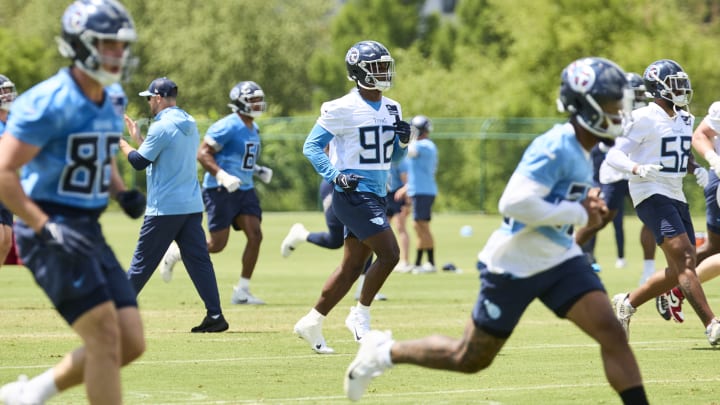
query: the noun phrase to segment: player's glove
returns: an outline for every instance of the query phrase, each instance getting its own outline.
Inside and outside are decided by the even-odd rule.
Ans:
[[[407,121],[397,120],[394,125],[395,134],[398,138],[401,147],[406,147],[411,140],[411,136],[412,132],[410,124]]]
[[[134,190],[118,192],[116,197],[119,204],[125,213],[131,218],[136,219],[140,217],[144,214],[146,206],[146,198],[138,189],[132,189]]]
[[[254,165],[254,173],[258,176],[261,181],[267,184],[271,181],[273,175],[273,171],[271,168],[263,166],[258,165]]]
[[[705,157],[709,164],[711,169],[720,177],[720,157],[716,152],[711,150],[706,153],[704,157]]]
[[[347,191],[352,191],[356,190],[360,181],[364,177],[354,174],[345,175],[343,172],[336,177],[334,181],[336,185]]]
[[[63,249],[66,253],[76,255],[90,255],[93,248],[93,242],[77,231],[61,223],[53,222],[49,220],[43,226],[37,237],[46,244],[52,246],[57,246]]]
[[[227,189],[227,191],[231,193],[236,191],[242,183],[238,177],[231,175],[222,169],[217,172],[215,176],[220,185]]]
[[[642,178],[649,179],[653,179],[657,177],[659,172],[663,167],[663,166],[655,164],[645,164],[643,165],[638,165],[635,174]]]
[[[697,166],[699,167],[696,167],[693,174],[694,174],[696,179],[696,183],[700,186],[704,188],[706,187],[709,181],[709,176],[708,172],[705,168],[701,167]]]

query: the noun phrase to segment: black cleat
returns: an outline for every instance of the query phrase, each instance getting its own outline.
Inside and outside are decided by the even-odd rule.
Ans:
[[[216,319],[211,318],[213,317],[207,316],[204,318],[201,324],[191,329],[191,333],[208,333],[221,332],[226,331],[229,327],[229,325],[225,319],[222,314]]]

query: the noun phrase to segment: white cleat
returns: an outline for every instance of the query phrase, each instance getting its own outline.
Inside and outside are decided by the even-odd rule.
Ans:
[[[164,282],[169,283],[172,279],[174,266],[181,260],[181,256],[178,245],[173,241],[164,255],[160,265],[160,273],[162,278]]]
[[[369,311],[363,311],[354,306],[350,308],[350,312],[345,321],[345,325],[351,332],[356,342],[361,341],[366,334],[370,331],[370,316]]]
[[[23,395],[28,383],[28,377],[25,375],[20,375],[17,381],[6,384],[0,387],[0,403],[7,405],[41,405],[41,402],[28,402],[23,399]]]
[[[432,264],[428,262],[429,263],[425,263],[421,266],[415,266],[412,270],[412,274],[429,274],[436,273],[437,271],[436,267]]]
[[[311,348],[318,354],[332,354],[336,351],[326,345],[326,342],[322,334],[322,325],[319,323],[315,323],[306,316],[305,316],[296,323],[294,327],[294,333],[296,334],[310,344]]]
[[[637,310],[631,306],[628,301],[629,294],[625,293],[620,293],[613,296],[612,300],[612,304],[613,310],[617,318],[624,330],[629,341],[629,324],[632,316]]]
[[[380,353],[379,348],[386,344],[392,344],[392,336],[389,330],[384,332],[375,330],[367,333],[360,344],[357,355],[346,371],[344,381],[344,389],[347,396],[350,400],[355,401],[359,400],[363,395],[372,379],[382,374],[390,365],[384,364],[380,357]]]
[[[309,232],[301,223],[296,223],[291,227],[289,232],[282,242],[281,245],[281,255],[284,257],[288,257],[292,252],[300,243],[305,242]]]
[[[623,258],[618,258],[615,263],[615,268],[620,269],[625,268],[627,264],[625,259]]]
[[[231,299],[231,304],[242,305],[264,305],[266,302],[254,296],[247,290],[243,288],[235,287]]]
[[[720,321],[715,317],[707,327],[705,333],[709,343],[713,346],[717,346],[720,342]]]

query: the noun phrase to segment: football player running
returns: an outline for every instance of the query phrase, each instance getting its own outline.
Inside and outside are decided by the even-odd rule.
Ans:
[[[84,382],[89,404],[122,404],[121,368],[137,358],[146,350],[143,329],[134,292],[121,265],[103,236],[99,218],[106,207],[113,184],[110,177],[117,171],[115,155],[123,130],[123,108],[113,103],[104,87],[119,81],[129,54],[129,45],[137,39],[134,23],[128,11],[116,0],[77,0],[66,9],[62,19],[62,37],[57,38],[60,54],[72,60],[72,65],[25,92],[13,102],[4,135],[0,139],[0,198],[3,204],[19,217],[14,228],[21,258],[56,309],[82,341],[82,346],[67,354],[53,367],[29,380],[24,376],[0,388],[0,402],[15,404],[42,404],[57,393]]]
[[[385,46],[375,41],[361,41],[350,47],[345,58],[348,77],[357,86],[343,97],[324,103],[321,107],[321,115],[305,141],[303,152],[323,179],[334,184],[332,203],[333,210],[346,229],[342,261],[325,283],[320,296],[311,310],[294,325],[294,332],[309,343],[313,350],[321,354],[335,352],[326,343],[322,333],[322,324],[325,318],[347,293],[361,274],[367,261],[374,252],[376,258],[367,271],[358,304],[351,308],[345,323],[356,341],[361,341],[370,329],[370,304],[399,260],[399,247],[386,215],[387,179],[391,162],[404,158],[411,135],[410,125],[403,120],[400,104],[384,96],[383,92],[391,88],[395,72],[394,60]],[[329,157],[323,150],[329,144]]]
[[[695,130],[692,137],[692,144],[695,149],[710,165],[709,181],[704,190],[706,205],[707,236],[705,242],[697,250],[697,260],[698,266],[696,270],[699,280],[703,283],[720,275],[720,222],[720,207],[718,197],[718,187],[720,183],[720,157],[718,153],[720,146],[715,139],[720,133],[720,102],[714,102],[710,107],[706,116]],[[682,310],[684,295],[680,287],[676,286],[656,298],[656,306],[661,316],[667,320],[672,319],[677,322],[682,322],[684,318]]]
[[[488,367],[511,335],[529,304],[538,298],[559,317],[568,319],[600,344],[606,378],[625,404],[646,404],[647,400],[638,366],[622,328],[616,320],[603,285],[572,236],[572,226],[598,225],[605,207],[604,201],[588,193],[593,185],[589,151],[600,141],[609,143],[622,133],[622,118],[628,109],[628,85],[623,70],[609,60],[592,57],[576,60],[563,70],[558,107],[570,114],[569,122],[557,125],[534,140],[525,152],[500,199],[499,210],[505,217],[500,228],[493,233],[479,255],[480,291],[463,336],[458,339],[436,335],[410,341],[393,341],[390,332],[372,330],[363,338],[357,355],[346,371],[344,385],[346,395],[352,400],[360,399],[372,379],[395,364],[407,363],[429,368],[473,374]]]
[[[631,124],[626,127],[625,134],[608,153],[606,160],[610,166],[632,175],[629,180],[629,189],[638,217],[653,232],[656,242],[666,256],[667,270],[655,273],[641,286],[630,292],[614,295],[612,302],[617,316],[629,337],[629,323],[637,307],[677,285],[696,311],[705,329],[705,335],[711,345],[716,345],[720,340],[720,325],[708,303],[695,270],[696,263],[695,234],[687,202],[682,188],[684,176],[689,172],[695,172],[697,183],[703,186],[707,183],[707,172],[693,163],[691,147],[694,117],[686,110],[692,98],[692,89],[689,76],[676,61],[663,59],[651,63],[646,69],[643,76],[647,90],[653,95],[653,101],[647,106],[633,111]],[[673,316],[683,317],[677,313]]]

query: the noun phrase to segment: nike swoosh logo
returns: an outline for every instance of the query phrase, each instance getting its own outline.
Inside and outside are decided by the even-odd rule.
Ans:
[[[355,336],[355,340],[360,342],[361,338],[357,333],[357,331],[356,327],[353,327],[353,331]]]

